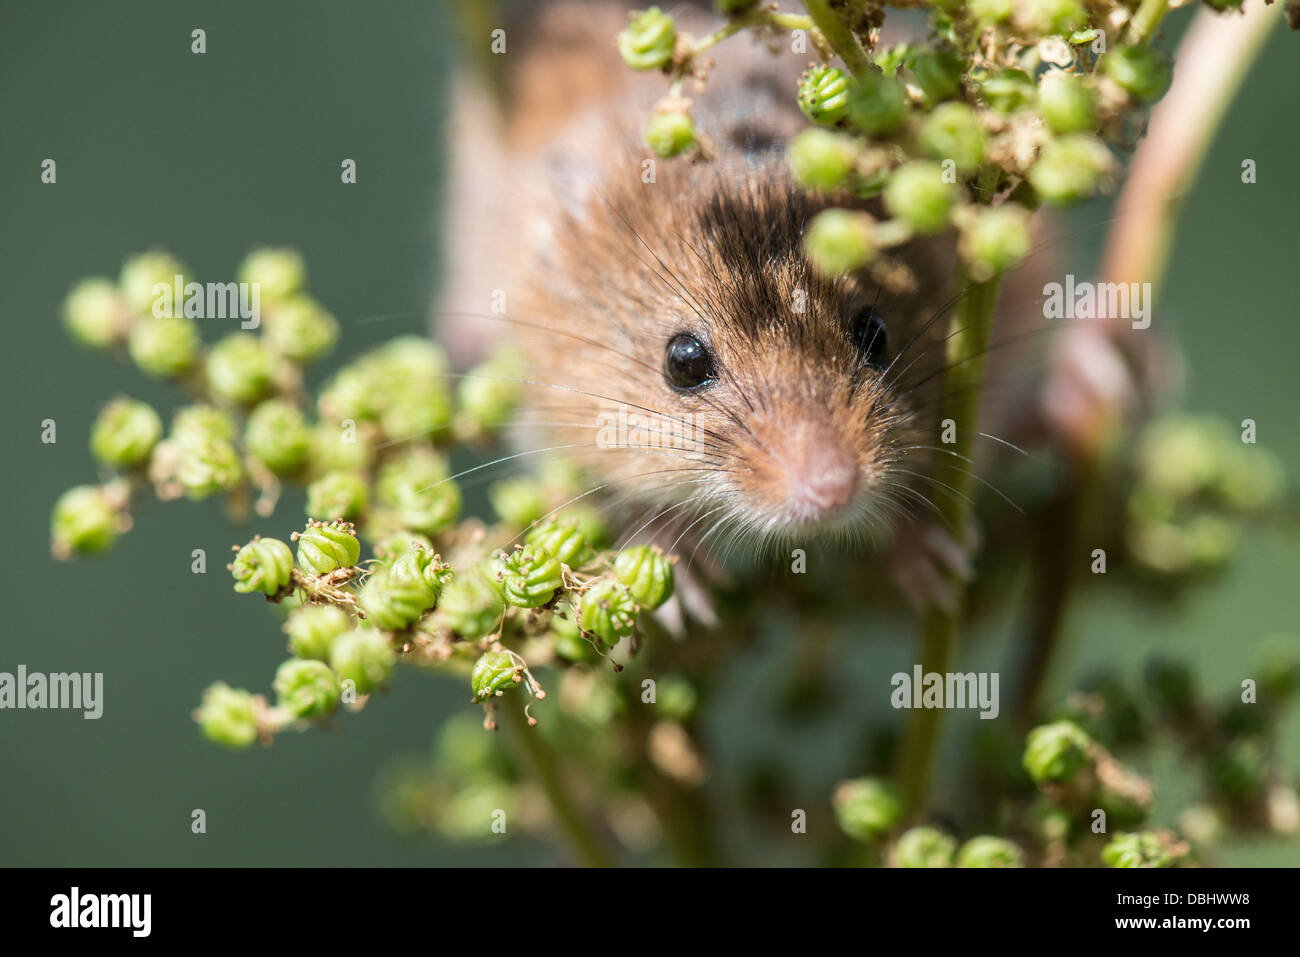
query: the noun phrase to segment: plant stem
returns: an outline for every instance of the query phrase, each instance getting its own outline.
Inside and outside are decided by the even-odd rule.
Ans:
[[[608,867],[613,865],[600,840],[591,830],[585,817],[566,787],[558,761],[537,730],[529,726],[522,708],[512,705],[501,708],[533,771],[547,798],[555,821],[567,839],[574,855],[588,867]]]
[[[828,0],[804,0],[803,4],[815,25],[835,52],[844,62],[854,76],[860,77],[871,71],[873,67],[867,55],[852,32],[839,14],[832,9]]]
[[[1129,40],[1133,43],[1145,43],[1153,34],[1167,11],[1169,0],[1142,0],[1129,25]]]
[[[969,459],[975,434],[981,381],[1000,278],[996,277],[984,283],[971,283],[951,321],[946,360],[948,364],[940,421],[950,419],[958,425],[951,452]],[[911,710],[901,747],[899,781],[906,807],[911,813],[920,810],[925,801],[941,723],[942,709],[915,708]],[[953,661],[964,604],[964,590],[959,586],[951,609],[932,605],[923,613],[920,657],[923,674],[948,672]],[[955,470],[950,482],[951,493],[938,501],[940,517],[963,547],[969,546],[968,532],[971,522],[970,497],[975,477],[967,470]],[[964,268],[959,270],[959,281],[970,282]]]

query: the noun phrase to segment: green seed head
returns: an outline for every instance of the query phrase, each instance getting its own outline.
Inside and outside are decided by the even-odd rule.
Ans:
[[[271,346],[282,355],[298,363],[310,363],[327,354],[333,347],[339,335],[338,323],[320,304],[306,296],[296,296],[288,300],[275,304],[264,319],[264,333]]]
[[[535,546],[553,555],[562,563],[574,568],[579,568],[588,563],[594,558],[595,554],[582,530],[573,522],[567,521],[548,520],[532,528],[525,537],[525,543],[531,546]]]
[[[210,350],[205,368],[207,384],[213,395],[228,402],[247,405],[257,401],[270,389],[273,373],[272,357],[259,337],[248,333],[235,333],[221,340]]]
[[[898,128],[907,112],[907,94],[904,85],[892,75],[871,73],[859,79],[854,85],[848,97],[847,114],[852,125],[869,134],[882,135],[890,133]]]
[[[146,403],[120,397],[112,401],[102,410],[93,427],[91,437],[91,451],[99,461],[110,467],[130,468],[145,462],[162,434],[162,423],[156,412]]]
[[[306,514],[319,520],[349,520],[357,518],[367,506],[369,495],[368,485],[361,476],[352,472],[336,471],[327,473],[314,481],[307,487]]]
[[[986,27],[1005,22],[1011,19],[1015,11],[1015,0],[970,0],[968,7],[970,14],[982,27]]]
[[[79,486],[64,493],[55,504],[51,518],[51,544],[54,557],[65,558],[74,553],[91,554],[105,551],[115,543],[120,525],[120,515],[103,489],[95,486]]]
[[[325,421],[318,424],[312,431],[309,454],[311,471],[316,475],[335,471],[357,473],[365,471],[371,463],[373,455],[373,443],[355,420],[351,425],[340,422]]]
[[[258,733],[253,696],[247,691],[233,689],[221,681],[206,688],[199,707],[194,716],[204,736],[216,743],[232,749],[246,748],[257,740]]]
[[[1173,859],[1160,840],[1159,836],[1152,831],[1127,833],[1123,832],[1116,834],[1101,852],[1102,859],[1106,866],[1113,868],[1164,868],[1173,866]]]
[[[614,576],[629,588],[632,597],[640,608],[651,611],[660,607],[673,593],[673,570],[671,561],[657,548],[647,545],[639,545],[624,550],[616,557],[613,567]]]
[[[374,543],[374,551],[375,557],[385,564],[390,564],[400,555],[413,548],[422,548],[432,551],[433,547],[432,543],[426,536],[407,530],[398,530],[386,534]]]
[[[234,421],[228,414],[211,406],[201,405],[183,407],[177,410],[172,419],[172,438],[177,441],[212,439],[228,442],[233,442],[237,434],[237,427]]]
[[[611,647],[635,631],[637,606],[628,588],[620,583],[606,578],[597,582],[584,592],[580,600],[578,621],[581,629]]]
[[[1099,68],[1118,86],[1139,100],[1152,101],[1160,98],[1168,88],[1171,78],[1171,71],[1167,60],[1158,51],[1146,46],[1123,46],[1110,51],[1101,58]]]
[[[1086,26],[1089,17],[1082,3],[1077,0],[1022,0],[1016,10],[1015,19],[1020,28],[1033,36],[1068,35]]]
[[[377,419],[379,412],[378,399],[370,369],[363,363],[356,363],[340,368],[321,391],[317,403],[320,416],[323,421],[337,422],[347,419],[358,421],[371,421]]]
[[[423,613],[434,606],[444,582],[443,567],[432,552],[419,548],[411,548],[401,553],[386,567],[372,574],[360,593],[360,603],[371,623],[379,628],[394,631],[405,629],[419,620]]]
[[[861,778],[842,782],[837,788],[832,799],[837,820],[842,830],[852,838],[862,841],[876,840],[893,829],[902,818],[903,810],[902,803],[892,785],[875,778]]]
[[[566,599],[558,604],[551,621],[551,630],[553,638],[553,647],[556,655],[570,662],[579,662],[591,660],[595,657],[595,651],[590,642],[583,638],[577,619],[578,615],[577,609]]]
[[[125,263],[119,277],[119,288],[128,308],[138,316],[153,315],[158,296],[155,292],[155,285],[162,284],[171,289],[172,309],[173,314],[179,310],[181,303],[175,302],[174,285],[179,274],[183,296],[185,286],[194,279],[186,274],[187,270],[177,259],[165,252],[154,251],[130,257]]]
[[[305,465],[309,452],[311,433],[302,413],[296,406],[286,400],[272,399],[261,402],[248,417],[244,437],[247,448],[273,472],[282,475],[297,471]]]
[[[177,456],[175,476],[189,498],[198,499],[235,488],[243,477],[243,471],[239,455],[233,444],[227,441],[195,432],[187,432],[175,437]]]
[[[481,566],[474,566],[464,573],[458,575],[446,588],[442,595],[439,607],[448,626],[457,634],[466,638],[478,638],[494,633],[506,606],[496,582],[489,578],[490,573]]]
[[[348,522],[331,521],[327,523],[308,521],[305,531],[297,534],[297,561],[300,568],[309,575],[320,576],[328,574],[336,569],[355,566],[359,558],[360,544],[356,536],[354,526]]]
[[[821,126],[835,126],[848,114],[849,98],[852,81],[846,72],[836,67],[817,65],[809,68],[800,78],[797,96],[798,105],[808,119]]]
[[[841,187],[852,171],[855,148],[852,140],[825,130],[809,129],[801,132],[790,144],[788,151],[788,161],[796,181],[805,188],[833,191]]]
[[[992,836],[978,836],[966,842],[958,853],[955,866],[962,868],[1015,868],[1024,867],[1024,855],[1019,847],[1007,840]]]
[[[279,706],[286,709],[298,718],[318,718],[332,713],[339,704],[341,692],[339,679],[328,665],[320,661],[295,658],[283,662],[277,670],[272,686],[277,694]]]
[[[290,616],[284,627],[289,637],[289,647],[292,653],[299,658],[328,662],[335,639],[352,627],[352,618],[336,605],[308,605],[296,609]]]
[[[819,271],[827,275],[841,275],[853,272],[869,263],[876,253],[875,222],[869,214],[841,209],[828,209],[820,212],[811,221],[804,240],[805,251]]]
[[[1114,166],[1114,159],[1104,144],[1097,137],[1087,134],[1071,134],[1048,142],[1043,148],[1038,159],[1028,173],[1029,182],[1045,201],[1054,204],[1067,204],[1089,196],[1111,172]]]
[[[330,666],[341,681],[352,681],[358,694],[368,694],[387,680],[395,664],[396,656],[388,640],[382,633],[370,628],[356,628],[337,637],[331,650]]]
[[[926,119],[921,129],[921,143],[926,152],[936,160],[951,159],[959,172],[969,173],[975,170],[983,160],[985,147],[985,135],[977,113],[964,103],[951,102],[938,105]]]
[[[517,686],[523,678],[523,668],[510,653],[503,651],[488,651],[475,662],[471,677],[471,684],[475,701],[483,701],[502,693]]]
[[[511,605],[527,608],[539,607],[548,603],[563,586],[563,574],[560,562],[554,555],[539,546],[531,545],[507,554],[501,564],[501,581],[506,601]]]
[[[625,63],[634,70],[649,70],[662,68],[671,62],[676,41],[675,25],[672,17],[660,11],[657,6],[633,15],[628,25],[617,37],[617,47]]]
[[[505,523],[515,528],[524,528],[539,520],[546,511],[546,500],[540,482],[530,477],[516,477],[496,483],[489,490],[488,495],[494,510]]]
[[[230,568],[235,583],[234,588],[239,593],[261,592],[267,595],[274,595],[290,584],[293,566],[293,555],[287,544],[278,540],[259,536],[240,548]]]
[[[1033,106],[1037,95],[1037,90],[1031,77],[1023,71],[1014,69],[1004,69],[995,71],[981,81],[979,85],[980,96],[989,107],[999,113],[1009,114],[1028,109]]]
[[[1023,765],[1036,783],[1068,781],[1087,764],[1090,739],[1077,725],[1068,721],[1060,721],[1033,729],[1028,735],[1026,747],[1022,760]]]
[[[155,378],[171,378],[181,375],[191,369],[198,358],[201,342],[196,324],[190,319],[179,317],[156,317],[149,315],[138,318],[131,328],[128,347],[132,359],[142,372]]]
[[[1002,206],[972,208],[969,215],[962,217],[959,251],[968,265],[973,278],[979,281],[986,281],[1010,268],[1022,260],[1028,252],[1030,244],[1029,211],[1015,204],[1005,202]]]
[[[459,516],[462,502],[459,488],[448,476],[445,462],[428,448],[416,448],[385,464],[378,474],[375,489],[377,500],[395,511],[402,526],[433,537],[452,525]]]
[[[71,291],[63,303],[63,318],[66,327],[75,339],[85,345],[97,348],[109,346],[119,339],[125,329],[126,305],[117,288],[110,280],[100,277],[80,281]]]
[[[926,161],[911,161],[895,171],[884,191],[885,204],[892,214],[909,225],[915,232],[925,234],[939,232],[946,228],[955,199],[953,185],[944,181],[944,171],[939,164]]]
[[[927,102],[933,104],[955,97],[961,88],[962,62],[952,51],[945,49],[919,48],[909,51],[905,61],[905,65],[924,94]]]
[[[521,377],[524,371],[520,355],[512,349],[505,349],[489,357],[486,361],[471,369],[459,383],[457,400],[463,416],[473,427],[474,433],[491,434],[498,431],[508,423],[518,403]]]
[[[944,868],[953,866],[956,849],[956,840],[935,828],[922,826],[909,829],[901,835],[894,849],[894,859],[896,866],[908,868]]]
[[[673,110],[659,110],[652,114],[646,126],[644,135],[647,146],[658,156],[665,158],[675,157],[693,148],[696,144],[696,136],[694,122],[689,113]]]
[[[1095,98],[1087,82],[1083,77],[1062,72],[1044,74],[1040,83],[1039,99],[1042,116],[1051,130],[1058,135],[1092,130],[1096,121]]]
[[[452,401],[444,378],[406,378],[399,388],[390,389],[379,417],[382,431],[393,441],[405,441],[415,438],[441,438],[448,430],[452,422],[453,410]],[[399,380],[393,380],[392,384],[396,386]]]
[[[258,285],[260,301],[264,304],[277,303],[290,298],[304,289],[306,284],[306,268],[302,257],[295,249],[262,247],[252,250],[238,268],[238,278],[240,282]]]

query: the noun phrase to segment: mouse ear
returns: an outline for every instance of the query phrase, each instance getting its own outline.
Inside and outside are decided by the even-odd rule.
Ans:
[[[883,367],[887,353],[888,339],[887,329],[883,318],[873,309],[869,307],[858,312],[850,326],[850,336],[862,360],[868,364],[879,367]]]

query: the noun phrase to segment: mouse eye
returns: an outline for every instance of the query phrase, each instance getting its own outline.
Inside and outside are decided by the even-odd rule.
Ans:
[[[887,333],[884,321],[873,309],[865,309],[855,318],[850,328],[850,336],[864,362],[877,367],[884,367],[887,350]]]
[[[712,380],[715,375],[713,358],[703,344],[695,337],[685,332],[672,337],[667,346],[664,364],[664,374],[669,383],[679,389],[687,390],[696,388]]]

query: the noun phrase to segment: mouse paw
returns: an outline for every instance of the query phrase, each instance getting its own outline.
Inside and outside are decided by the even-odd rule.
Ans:
[[[718,616],[712,588],[701,575],[688,568],[683,568],[680,563],[674,569],[674,594],[654,614],[655,620],[676,640],[684,640],[692,623],[708,629],[718,625]]]
[[[972,558],[979,545],[978,529],[973,520],[968,526],[965,545],[960,542],[946,529],[930,521],[905,522],[896,530],[889,563],[890,578],[915,612],[919,613],[932,606],[937,606],[947,611],[953,611],[962,586],[973,578]]]

